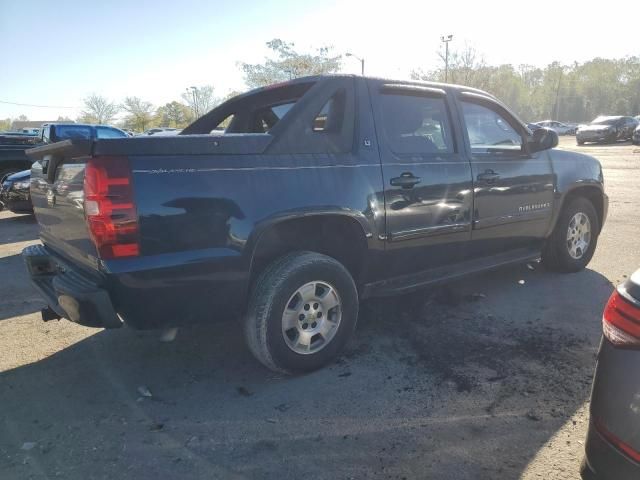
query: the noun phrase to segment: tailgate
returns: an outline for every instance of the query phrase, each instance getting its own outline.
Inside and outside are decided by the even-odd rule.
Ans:
[[[44,244],[58,254],[70,259],[92,269],[97,269],[97,255],[95,246],[91,240],[84,216],[84,201],[83,186],[85,165],[91,154],[94,142],[90,140],[68,140],[28,150],[27,154],[34,163],[32,167],[31,195],[35,215],[41,228],[41,238]]]

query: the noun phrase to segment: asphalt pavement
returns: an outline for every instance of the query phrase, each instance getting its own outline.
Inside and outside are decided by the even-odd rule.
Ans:
[[[357,331],[345,354],[330,367],[305,376],[285,377],[273,374],[256,362],[245,348],[239,324],[231,320],[181,330],[173,343],[159,343],[157,332],[137,332],[126,328],[114,331],[85,328],[66,321],[41,322],[39,311],[43,304],[29,283],[19,253],[26,245],[37,242],[37,227],[32,217],[0,212],[0,479],[209,479],[213,478],[300,479],[576,479],[588,420],[588,400],[595,356],[600,339],[602,307],[615,285],[640,266],[638,206],[640,202],[640,147],[624,144],[576,147],[574,137],[562,137],[560,147],[590,153],[603,163],[610,213],[593,260],[585,271],[568,275],[549,273],[537,264],[524,265],[468,279],[444,289],[428,290],[407,296],[366,302],[362,307]]]

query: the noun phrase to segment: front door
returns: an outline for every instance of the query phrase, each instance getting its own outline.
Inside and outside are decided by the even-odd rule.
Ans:
[[[386,218],[387,258],[387,274],[391,277],[411,274],[464,260],[470,238],[472,198],[471,168],[468,161],[459,149],[460,132],[455,128],[452,119],[452,105],[444,90],[406,85],[388,84],[376,81],[370,81],[382,167]]]
[[[466,147],[471,163],[474,182],[474,207],[472,241],[473,256],[485,256],[522,248],[537,249],[542,245],[550,224],[554,197],[554,176],[549,155],[545,152],[529,153],[525,131],[506,109],[489,99],[482,99],[473,94],[466,96],[462,94],[459,104],[465,127]]]

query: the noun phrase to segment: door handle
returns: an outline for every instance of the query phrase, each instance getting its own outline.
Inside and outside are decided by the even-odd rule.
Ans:
[[[477,180],[480,181],[492,182],[500,178],[500,175],[492,170],[485,170],[485,172],[477,175]]]
[[[409,172],[404,172],[398,177],[391,178],[390,183],[392,186],[401,187],[405,189],[409,189],[413,187],[421,182],[421,178],[415,176]]]

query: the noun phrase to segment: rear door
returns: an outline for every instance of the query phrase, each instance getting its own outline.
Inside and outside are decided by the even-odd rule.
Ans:
[[[539,249],[550,225],[554,193],[554,177],[548,152],[530,153],[526,142],[526,131],[514,117],[503,107],[489,98],[479,95],[462,93],[459,98],[459,110],[464,123],[465,146],[471,165],[474,182],[474,204],[472,246],[473,255],[478,257],[492,255],[518,249]]]
[[[387,250],[387,276],[399,276],[414,273],[465,260],[470,237],[472,198],[471,166],[459,149],[459,134],[449,99],[445,90],[405,84],[391,84],[370,80],[369,84],[374,110],[374,117],[378,136],[384,186]]]

